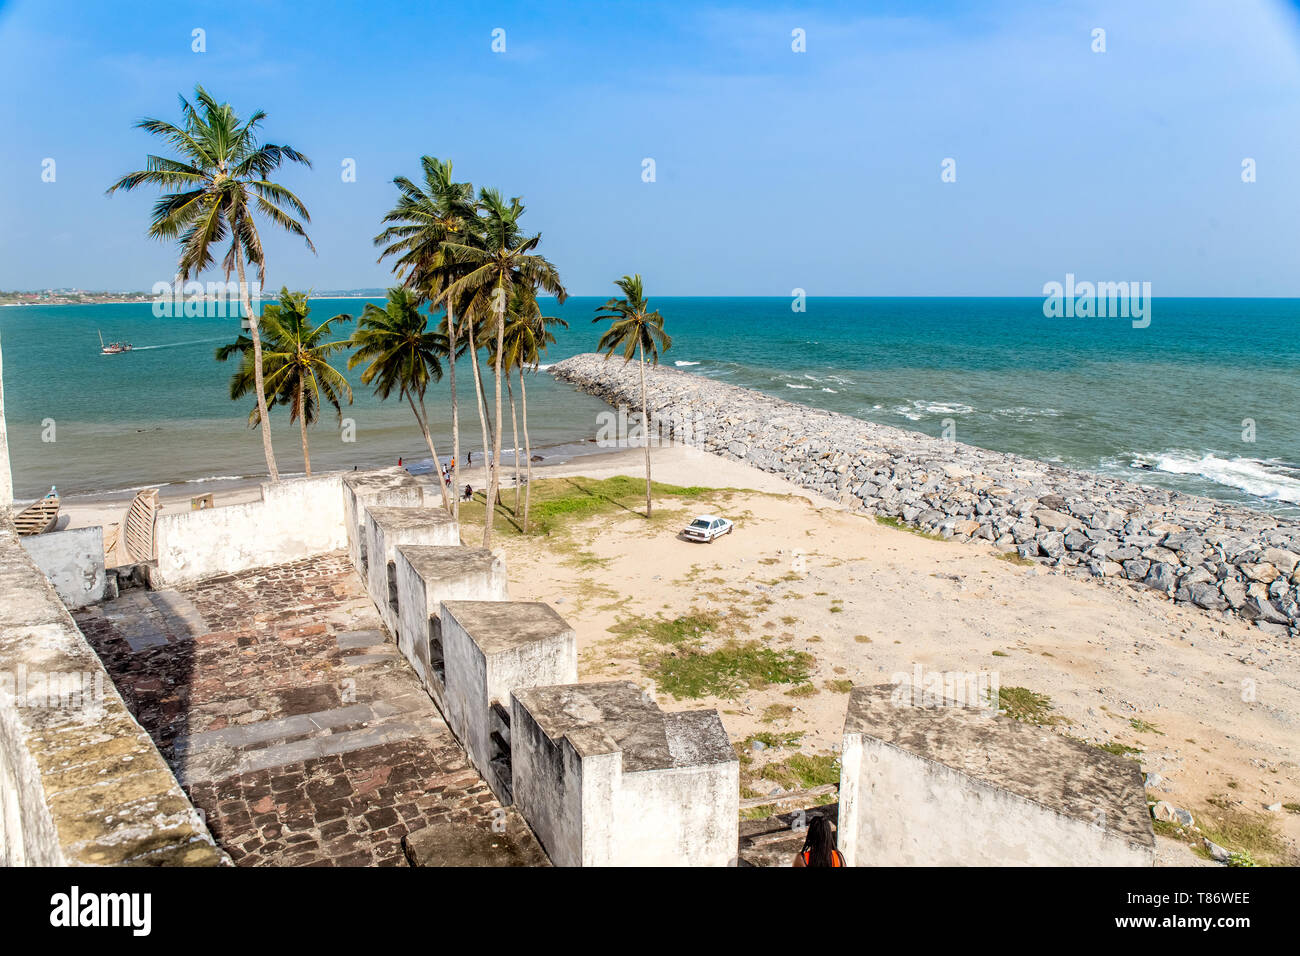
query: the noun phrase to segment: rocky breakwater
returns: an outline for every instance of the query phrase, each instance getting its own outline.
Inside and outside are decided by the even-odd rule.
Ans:
[[[982,541],[1068,573],[1129,582],[1213,613],[1238,616],[1281,638],[1300,634],[1300,520],[1277,518],[1248,508],[1055,466],[816,409],[674,369],[658,367],[645,371],[653,432],[767,471],[845,505],[954,539]],[[551,368],[553,376],[613,405],[641,408],[638,365],[587,353],[560,362]]]

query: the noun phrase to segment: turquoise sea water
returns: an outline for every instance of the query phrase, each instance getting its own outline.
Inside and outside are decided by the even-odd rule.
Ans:
[[[653,300],[674,339],[664,363],[796,401],[932,434],[950,424],[959,441],[1281,511],[1300,511],[1300,299],[1155,299],[1149,327],[1136,330],[1128,319],[1045,318],[1041,299],[811,299],[799,314],[785,298],[664,298]],[[213,360],[213,348],[237,334],[237,322],[219,318],[158,319],[147,304],[0,308],[5,407],[17,495],[32,497],[56,484],[64,494],[256,474],[265,469],[258,434],[246,427],[247,404],[229,401],[226,383],[232,369]],[[364,394],[354,373],[356,442],[343,442],[332,416],[311,430],[313,466],[320,470],[428,457],[408,408]],[[528,380],[532,443],[568,457],[595,433],[603,404],[539,374]],[[592,349],[600,330],[590,319],[603,298],[575,297],[548,310],[570,322],[545,362]],[[281,470],[302,470],[297,428],[279,411],[272,416]],[[450,452],[449,405],[445,383],[429,396],[439,452]],[[477,447],[478,425],[469,394],[470,369],[462,365],[462,447]],[[359,300],[315,300],[313,314],[360,313]],[[97,332],[135,344],[131,354],[99,355]]]

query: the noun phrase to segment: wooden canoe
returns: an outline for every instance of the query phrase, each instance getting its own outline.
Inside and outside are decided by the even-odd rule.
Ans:
[[[15,518],[15,525],[20,536],[29,536],[43,533],[52,529],[58,521],[60,506],[60,500],[56,495],[38,500],[20,512]]]
[[[123,541],[129,560],[133,563],[149,562],[154,559],[154,531],[156,515],[159,509],[158,493],[156,489],[148,489],[136,495],[131,504],[125,519]]]

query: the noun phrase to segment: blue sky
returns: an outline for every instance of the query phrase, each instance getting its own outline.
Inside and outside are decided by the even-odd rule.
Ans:
[[[172,276],[173,250],[143,237],[152,196],[102,193],[114,177],[139,166],[154,144],[131,124],[146,115],[176,118],[176,95],[200,82],[241,110],[266,109],[266,139],[292,144],[312,157],[315,169],[282,176],[312,210],[316,257],[288,239],[268,238],[269,283],[322,289],[381,286],[390,278],[370,243],[393,196],[392,175],[416,173],[422,153],[453,159],[460,177],[525,198],[527,219],[574,294],[607,294],[623,272],[641,271],[653,295],[854,295],[1038,295],[1044,282],[1065,277],[1149,281],[1160,295],[1300,295],[1300,32],[1293,6],[1270,0],[1073,3],[860,2],[839,4],[465,3],[77,3],[0,1],[0,175],[0,288],[142,289]],[[1240,181],[1245,157],[1257,161],[1257,183]],[[941,183],[941,162],[956,160],[957,182]],[[207,53],[190,51],[194,28],[205,29]],[[794,28],[806,31],[807,53],[790,50]],[[491,52],[493,29],[506,30],[506,53]],[[356,160],[357,182],[341,181],[343,159]],[[1093,29],[1106,30],[1106,53],[1091,51]],[[641,181],[645,157],[656,161],[657,182]],[[56,182],[40,180],[45,158],[56,160]]]

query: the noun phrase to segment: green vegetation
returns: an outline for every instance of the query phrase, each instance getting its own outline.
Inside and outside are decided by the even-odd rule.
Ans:
[[[1037,563],[1033,560],[1022,556],[1016,551],[1000,551],[995,554],[996,559],[1019,566],[1032,566]]]
[[[788,790],[806,789],[839,782],[840,776],[839,759],[834,755],[817,755],[795,754],[782,761],[768,763],[759,770],[758,776],[762,779],[773,781]]]
[[[758,689],[774,684],[800,684],[808,681],[812,658],[808,653],[775,650],[755,641],[742,644],[732,642],[725,647],[710,651],[695,649],[677,649],[654,656],[648,662],[648,668],[661,690],[678,699],[685,699],[712,696],[730,698],[747,689]]]
[[[255,266],[259,284],[265,281],[266,261],[256,219],[303,239],[309,249],[315,251],[303,225],[310,217],[304,204],[293,192],[271,179],[284,162],[312,165],[307,157],[290,146],[260,143],[259,127],[266,114],[259,110],[242,119],[228,103],[220,103],[201,86],[196,87],[194,104],[181,97],[181,125],[150,118],[135,125],[171,146],[177,155],[169,157],[148,156],[147,167],[124,175],[107,190],[110,195],[117,190],[131,191],[140,186],[157,186],[163,193],[154,205],[149,238],[177,240],[180,248],[176,271],[177,282],[191,279],[215,263],[214,252],[220,252],[227,282],[233,269],[239,281],[241,306],[250,326],[256,403],[265,459],[272,482],[280,481],[271,441],[258,314],[253,310],[245,266]],[[216,249],[233,236],[227,251]]]
[[[531,483],[530,533],[549,535],[563,531],[581,522],[598,516],[619,514],[641,517],[635,506],[643,493],[638,480],[627,476],[617,476],[604,479],[594,479],[581,477],[540,479]],[[706,498],[714,489],[678,486],[655,482],[652,486],[654,496],[695,500]],[[508,534],[523,534],[522,516],[502,503],[494,509],[494,526],[498,531]],[[473,503],[466,502],[460,507],[470,521],[483,521],[484,495],[477,494]],[[667,519],[672,516],[664,514],[655,517]]]
[[[932,533],[908,524],[897,518],[877,515],[875,519],[878,524],[904,531],[929,540],[940,541],[947,540],[941,535]]]
[[[1117,756],[1128,758],[1140,757],[1143,751],[1139,748],[1117,742],[1110,742],[1105,744],[1094,744],[1097,748]]]
[[[1154,724],[1148,722],[1140,718],[1131,718],[1129,722],[1132,729],[1137,732],[1142,733],[1151,733],[1163,735]]]
[[[852,690],[853,682],[847,679],[834,679],[832,680],[827,680],[824,685],[826,689],[834,693],[846,694]]]
[[[817,687],[811,683],[797,685],[786,692],[786,696],[797,698],[804,698],[814,696],[819,692]]]
[[[695,612],[669,619],[639,616],[626,618],[609,629],[616,634],[645,638],[662,645],[677,645],[700,638],[716,631],[723,620],[717,612]]]
[[[645,368],[646,358],[657,366],[661,352],[666,352],[671,346],[671,338],[663,331],[664,319],[658,311],[651,311],[645,294],[641,274],[625,275],[614,283],[623,294],[623,298],[610,298],[598,310],[593,322],[610,321],[611,325],[598,342],[596,350],[605,353],[607,358],[620,351],[626,365],[634,356],[639,360],[642,404],[642,428],[649,432],[651,425],[645,381]],[[647,433],[645,444],[645,494],[646,516],[651,516],[652,494],[650,439]]]
[[[999,687],[999,707],[1009,717],[1018,721],[1040,725],[1059,722],[1060,718],[1050,714],[1053,709],[1050,698],[1046,695],[1036,693],[1022,687]]]
[[[793,713],[793,706],[785,704],[770,704],[765,709],[761,718],[762,722],[767,723],[773,723],[779,720],[788,719]]]
[[[1293,866],[1298,862],[1285,839],[1279,833],[1275,821],[1265,815],[1244,810],[1234,806],[1224,806],[1225,801],[1211,801],[1211,808],[1203,810],[1195,816],[1202,836],[1232,853],[1228,866]],[[1199,855],[1209,857],[1208,851],[1202,845],[1193,845]]]

